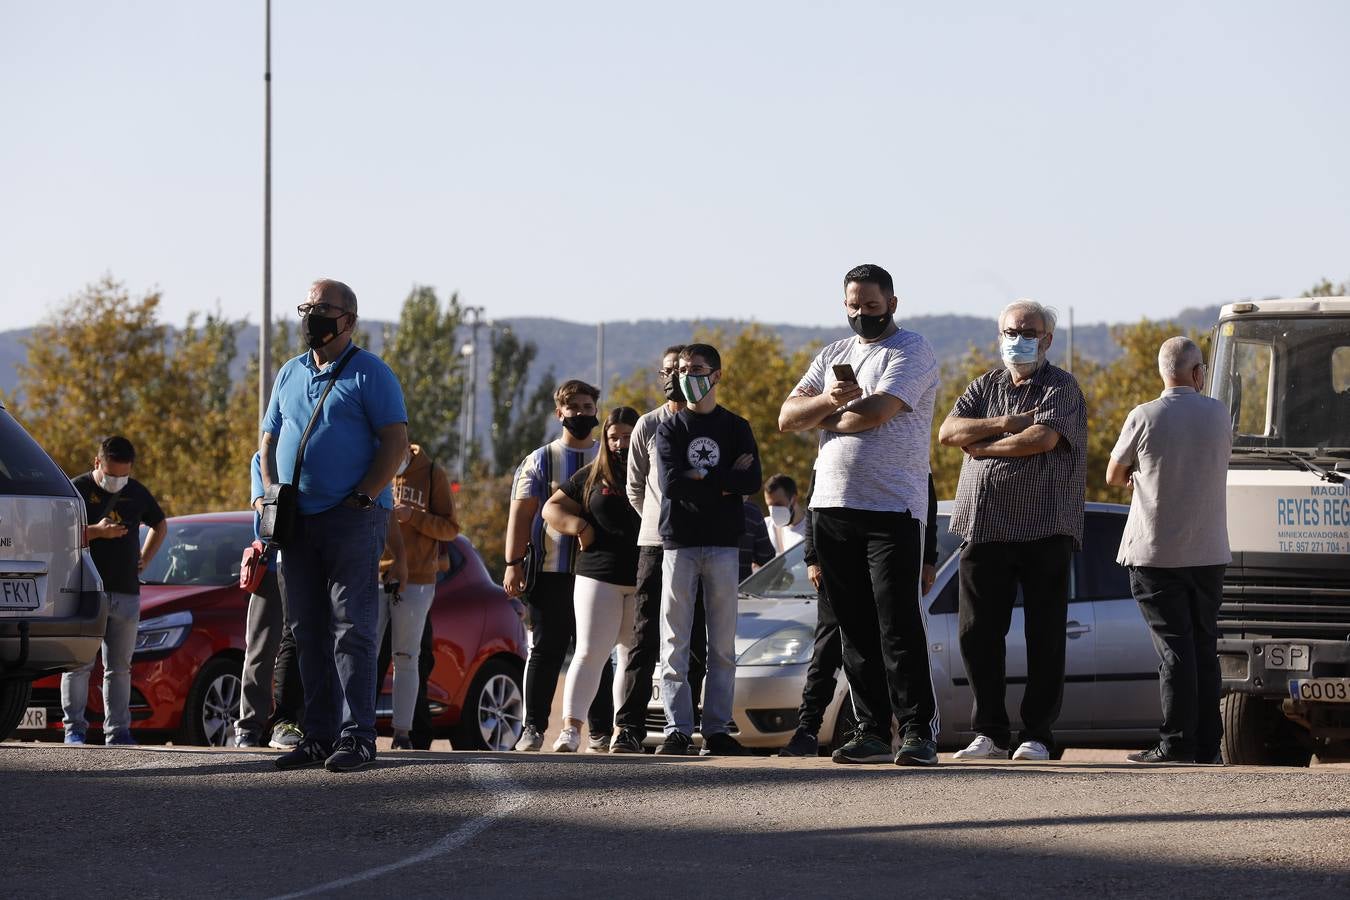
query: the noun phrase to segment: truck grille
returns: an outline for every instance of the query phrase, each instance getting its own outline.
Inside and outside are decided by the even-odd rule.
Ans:
[[[1299,637],[1311,639],[1350,640],[1350,556],[1326,554],[1235,553],[1225,575],[1223,602],[1218,617],[1219,632],[1225,637]]]

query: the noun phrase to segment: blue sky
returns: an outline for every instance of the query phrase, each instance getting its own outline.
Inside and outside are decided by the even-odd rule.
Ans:
[[[274,300],[280,310],[299,302],[314,276],[342,277],[358,291],[365,317],[390,318],[414,282],[454,290],[493,316],[554,315],[578,321],[719,315],[813,324],[836,321],[842,272],[861,261],[890,268],[908,313],[987,312],[1022,294],[1074,311],[1078,322],[1127,320],[1240,297],[1296,293],[1320,277],[1350,277],[1350,180],[1347,176],[1350,5],[1343,2],[921,3],[368,3],[276,0],[274,12]],[[262,277],[263,2],[0,3],[0,328],[22,327],[105,272],[137,291],[161,288],[170,322],[211,306],[256,321]]]

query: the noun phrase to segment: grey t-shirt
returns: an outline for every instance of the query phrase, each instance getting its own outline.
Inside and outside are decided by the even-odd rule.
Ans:
[[[1159,398],[1134,408],[1128,415],[1111,457],[1118,464],[1132,467],[1133,488],[1130,509],[1117,560],[1121,565],[1169,568],[1221,565],[1231,563],[1226,514],[1226,478],[1231,449],[1231,420],[1224,404],[1184,386],[1165,389]]]
[[[821,430],[814,488],[810,501],[811,509],[840,508],[911,513],[918,521],[926,520],[931,426],[938,379],[938,367],[933,350],[924,337],[902,328],[886,339],[867,344],[854,336],[828,345],[817,356],[793,392],[792,396],[815,396],[826,392],[835,380],[831,366],[840,363],[850,363],[865,397],[882,392],[902,400],[909,407],[875,428],[855,434],[842,434]]]
[[[640,417],[631,435],[627,473],[626,492],[630,503],[642,518],[637,546],[662,547],[663,543],[659,530],[662,494],[657,471],[655,441],[659,425],[674,414],[667,402]]]

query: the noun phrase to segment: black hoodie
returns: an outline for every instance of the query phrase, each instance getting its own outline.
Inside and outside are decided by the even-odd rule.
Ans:
[[[744,530],[743,496],[758,493],[762,482],[761,465],[755,440],[749,422],[719,406],[704,415],[686,408],[660,424],[656,436],[657,459],[662,498],[660,531],[665,549],[689,547],[738,547]],[[743,471],[733,469],[734,462],[745,453],[753,454],[753,463]],[[707,472],[702,479],[690,478],[683,474],[695,468],[702,468]]]

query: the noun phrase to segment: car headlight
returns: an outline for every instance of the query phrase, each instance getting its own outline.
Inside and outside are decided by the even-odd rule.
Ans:
[[[808,663],[812,657],[814,633],[812,629],[800,624],[795,624],[783,628],[760,639],[746,649],[738,658],[737,664],[744,666],[781,666]]]
[[[191,612],[182,611],[143,620],[139,623],[135,649],[134,653],[151,653],[175,649],[184,642],[193,625],[193,618]]]

